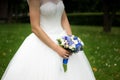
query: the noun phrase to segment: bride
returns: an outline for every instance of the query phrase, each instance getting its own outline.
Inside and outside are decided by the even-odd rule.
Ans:
[[[64,5],[62,1],[63,0],[28,0],[30,16],[31,28],[33,33],[32,33],[27,37],[18,50],[12,59],[3,75],[1,80],[95,80],[95,78],[90,65],[83,51],[79,51],[79,53],[77,54],[70,55],[70,53],[69,52],[58,45],[56,39],[60,37],[61,36],[68,35],[72,35],[71,29],[64,9]],[[69,56],[68,69],[66,72],[64,72],[62,64],[63,58],[68,58]]]

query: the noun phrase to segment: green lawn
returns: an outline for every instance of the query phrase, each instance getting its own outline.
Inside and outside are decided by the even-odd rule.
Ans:
[[[120,37],[120,28],[118,27],[116,27],[112,28],[112,32],[110,33],[106,33],[102,32],[102,27],[96,26],[72,26],[73,34],[74,34],[80,37],[84,41],[85,45],[84,49],[87,56],[91,64],[93,70],[95,74],[96,79],[99,80],[119,80],[120,78]],[[0,24],[0,79],[2,75],[10,60],[17,50],[25,38],[27,36],[31,33],[30,26],[29,24]]]

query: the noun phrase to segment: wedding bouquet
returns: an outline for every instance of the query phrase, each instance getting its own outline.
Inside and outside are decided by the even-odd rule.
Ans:
[[[84,44],[80,38],[74,35],[67,35],[69,36],[64,36],[58,39],[57,40],[59,45],[70,52],[71,54],[76,53],[79,51],[82,51],[83,49]],[[64,72],[65,71],[66,73],[67,67],[68,59],[63,59]],[[65,66],[66,66],[66,67],[65,68]]]

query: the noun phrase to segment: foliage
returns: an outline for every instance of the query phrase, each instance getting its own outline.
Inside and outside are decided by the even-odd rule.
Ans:
[[[102,10],[102,5],[101,0],[62,0],[64,1],[67,12],[101,12]]]
[[[70,13],[68,14],[68,18],[71,24],[74,25],[96,25],[103,26],[103,13],[97,12],[92,13],[94,12],[84,12],[82,13]],[[118,12],[117,14],[114,18],[112,25],[115,26],[120,26],[119,22],[120,24],[120,15]]]
[[[78,36],[84,41],[85,45],[84,47],[86,55],[88,58],[91,64],[93,70],[97,79],[98,80],[119,80],[120,78],[120,72],[119,74],[120,68],[119,69],[120,63],[120,43],[120,28],[118,27],[113,27],[112,32],[110,33],[106,33],[102,32],[102,27],[94,26],[82,26],[78,25],[80,26],[72,26],[72,30],[74,34]],[[1,77],[7,65],[23,41],[26,37],[27,36],[31,33],[30,26],[29,24],[0,24],[0,39],[1,37],[0,46],[0,77]]]
[[[97,25],[102,26],[103,24],[103,13],[101,12],[84,12],[80,13],[68,13],[68,18],[71,24],[74,25]],[[12,19],[16,21],[13,22],[26,23],[31,22],[29,20],[29,16],[27,15],[22,15],[24,16],[20,16],[16,19],[18,19],[17,22],[14,18]],[[115,26],[120,26],[119,22],[120,24],[120,13],[117,13],[113,21],[112,25]]]
[[[102,12],[103,10],[103,5],[102,0],[63,0],[63,1],[65,5],[66,11],[69,12]],[[18,13],[24,12],[23,13],[29,12],[28,11],[28,9],[27,0],[13,0],[9,2],[13,2],[11,3],[13,6],[14,9],[15,7],[16,6],[16,9]],[[111,7],[110,7],[113,11],[113,9],[118,11],[119,13],[120,9],[120,4],[119,6],[120,1],[119,0],[115,1],[117,0],[103,0],[106,1],[108,4],[109,2]],[[17,7],[16,5],[13,4],[17,4]]]
[[[104,1],[108,3],[111,9],[117,10],[119,13],[120,9],[120,4],[119,6],[120,2],[119,0],[62,0],[64,1],[67,12],[102,12],[103,10],[103,2],[101,1]]]

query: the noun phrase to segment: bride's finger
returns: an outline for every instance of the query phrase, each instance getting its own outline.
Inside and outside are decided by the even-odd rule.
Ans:
[[[64,58],[67,59],[70,57],[65,55]]]
[[[72,53],[69,53],[69,55],[72,55]]]
[[[69,58],[69,54],[65,54],[64,57],[65,58]]]
[[[69,56],[73,54],[69,52],[70,53],[67,53]]]
[[[69,57],[70,54],[66,53],[65,56]]]
[[[65,53],[70,55],[71,53],[68,51]]]

